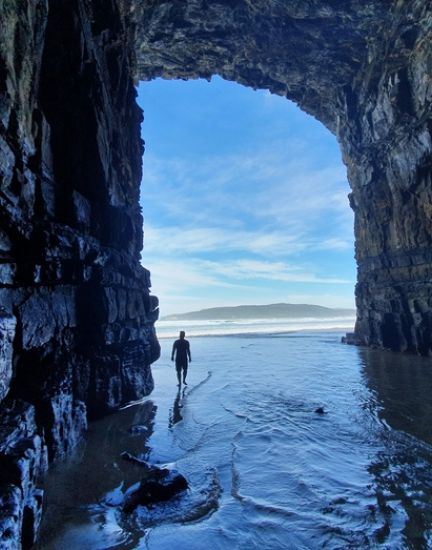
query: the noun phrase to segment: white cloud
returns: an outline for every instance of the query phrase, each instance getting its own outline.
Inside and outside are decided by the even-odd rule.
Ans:
[[[319,238],[273,230],[267,232],[264,228],[260,231],[215,227],[205,227],[193,228],[173,226],[156,227],[148,223],[145,227],[145,239],[144,254],[148,257],[179,256],[199,255],[215,252],[221,253],[240,252],[244,255],[254,255],[263,258],[285,257],[302,252],[320,250],[345,251],[354,250],[353,236],[349,237],[329,237]]]
[[[203,226],[198,228],[170,226],[162,227],[156,227],[148,223],[145,227],[145,241],[144,252],[148,255],[154,254],[163,255],[205,253],[217,251],[221,252],[238,251],[266,256],[281,255],[286,255],[303,250],[306,246],[300,236],[287,234],[276,231],[233,230],[232,228],[212,227]]]
[[[192,226],[200,226],[214,220],[219,225],[230,227],[238,226],[239,220],[248,226],[263,226],[267,229],[284,227],[284,232],[307,234],[320,227],[324,216],[332,220],[326,229],[337,234],[348,231],[353,233],[353,215],[349,207],[347,196],[349,189],[346,181],[345,168],[340,165],[314,166],[303,150],[303,145],[296,145],[294,151],[287,151],[287,144],[274,143],[264,145],[252,154],[216,155],[195,161],[175,158],[164,160],[151,158],[151,168],[144,172],[143,210],[145,218],[149,217],[151,221],[156,217],[150,209],[150,203],[157,206],[158,215],[181,220]],[[145,206],[147,197],[149,205]]]
[[[169,293],[183,291],[188,289],[211,288],[241,289],[245,287],[245,283],[249,284],[248,289],[252,290],[249,283],[254,281],[261,283],[266,280],[270,287],[271,283],[277,281],[285,283],[299,283],[353,285],[353,281],[347,279],[323,276],[306,270],[299,266],[290,265],[282,262],[259,261],[242,259],[238,260],[209,261],[190,258],[184,260],[174,259],[167,260],[153,260],[149,262],[143,261],[144,265],[151,271],[153,285],[157,292],[161,291]],[[263,286],[255,287],[261,290]]]
[[[337,284],[351,284],[354,282],[346,279],[319,276],[314,273],[305,271],[302,267],[288,264],[282,262],[260,261],[244,259],[234,261],[214,262],[208,261],[202,262],[202,266],[208,271],[226,277],[241,280],[261,280],[302,283]]]
[[[353,238],[349,239],[345,238],[331,238],[323,240],[317,243],[317,248],[323,250],[336,250],[341,251],[350,250],[354,251],[354,242]]]
[[[156,259],[149,262],[143,262],[144,266],[151,271],[152,286],[159,292],[182,292],[189,289],[219,287],[230,287],[232,285],[222,279],[204,268],[202,262],[186,260],[184,261],[174,259],[170,260],[160,260]]]

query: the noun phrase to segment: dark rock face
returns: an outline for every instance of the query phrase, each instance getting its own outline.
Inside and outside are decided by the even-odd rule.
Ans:
[[[36,485],[47,468],[48,462],[48,453],[35,418],[35,407],[20,400],[7,400],[2,403],[2,409],[0,416],[0,531],[1,548],[13,550],[19,546],[21,541],[24,548],[30,548],[35,541],[41,518],[43,493]]]
[[[150,364],[158,358],[159,347],[153,327],[158,314],[158,300],[149,294],[150,274],[139,264],[142,245],[142,218],[138,202],[143,149],[140,137],[141,113],[135,102],[135,91],[131,77],[131,52],[127,22],[115,1],[57,0],[5,0],[0,9],[2,36],[0,43],[0,284],[0,547],[5,548],[30,548],[39,527],[42,497],[38,482],[49,461],[60,459],[76,444],[91,419],[151,392],[153,385]]]
[[[11,315],[6,314],[0,311],[0,400],[1,402],[8,393],[13,371],[12,363],[13,351],[13,339],[15,334],[16,324],[15,318]]]
[[[431,3],[427,0],[310,1],[248,0],[150,0],[3,0],[0,15],[0,306],[0,409],[2,434],[0,492],[3,514],[0,520],[0,539],[6,548],[30,547],[38,526],[42,498],[36,482],[46,467],[46,455],[52,460],[63,457],[79,438],[90,419],[150,392],[153,384],[149,366],[160,354],[153,326],[158,314],[157,299],[149,294],[150,274],[139,264],[142,245],[142,218],[139,207],[142,147],[138,133],[141,119],[131,78],[210,78],[213,74],[286,96],[323,122],[339,138],[352,189],[350,201],[355,213],[356,255],[358,266],[356,342],[425,354],[432,353],[432,291],[430,287],[432,251],[431,105],[432,101]]]
[[[159,76],[167,78],[209,78],[214,74],[256,88],[264,88],[293,100],[325,124],[339,139],[352,190],[350,201],[355,213],[356,258],[358,265],[356,341],[362,344],[432,355],[432,292],[430,283],[432,252],[431,137],[432,69],[432,6],[428,0],[399,1],[395,0],[343,1],[313,0],[282,2],[278,0],[188,1],[173,1],[133,2],[136,25],[137,76],[143,80]]]

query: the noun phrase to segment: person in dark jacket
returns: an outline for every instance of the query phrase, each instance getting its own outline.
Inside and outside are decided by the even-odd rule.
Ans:
[[[183,370],[183,383],[187,385],[186,379],[188,367],[188,360],[191,361],[191,357],[189,341],[185,339],[185,332],[180,330],[179,338],[174,342],[172,350],[171,359],[173,361],[175,360],[178,382],[178,386],[182,385],[181,384],[181,375]]]

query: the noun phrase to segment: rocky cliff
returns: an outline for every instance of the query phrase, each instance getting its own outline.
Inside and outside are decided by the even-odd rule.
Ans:
[[[288,97],[325,124],[339,139],[352,190],[350,198],[355,214],[356,255],[358,267],[356,340],[360,343],[425,354],[432,353],[432,293],[430,284],[432,251],[431,140],[432,9],[429,0],[288,0],[43,0],[4,0],[1,5],[0,76],[0,302],[0,465],[0,540],[4,548],[30,547],[39,525],[42,495],[36,483],[50,461],[61,457],[73,446],[85,428],[87,420],[152,391],[150,364],[160,353],[152,325],[157,317],[157,300],[149,292],[149,274],[140,264],[142,220],[138,205],[142,150],[139,134],[141,114],[136,105],[132,78],[210,78],[213,74]]]
[[[37,483],[49,462],[63,457],[77,442],[90,419],[149,393],[153,386],[150,366],[160,352],[153,325],[157,315],[157,299],[149,294],[149,272],[139,265],[142,242],[142,218],[138,204],[143,149],[140,137],[141,112],[136,105],[130,65],[131,51],[126,22],[115,1],[7,0],[1,5],[0,82],[0,211],[0,301],[0,436],[0,548],[31,547],[40,522],[42,495]]]

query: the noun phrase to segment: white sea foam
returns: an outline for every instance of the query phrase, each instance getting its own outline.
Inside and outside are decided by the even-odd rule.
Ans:
[[[349,331],[353,329],[355,321],[355,316],[341,316],[330,318],[264,319],[215,320],[204,321],[200,320],[158,321],[156,325],[157,334],[159,338],[172,338],[177,336],[180,330],[184,330],[189,337],[196,336],[216,336],[246,334],[270,334],[301,331],[306,330],[338,330]]]

